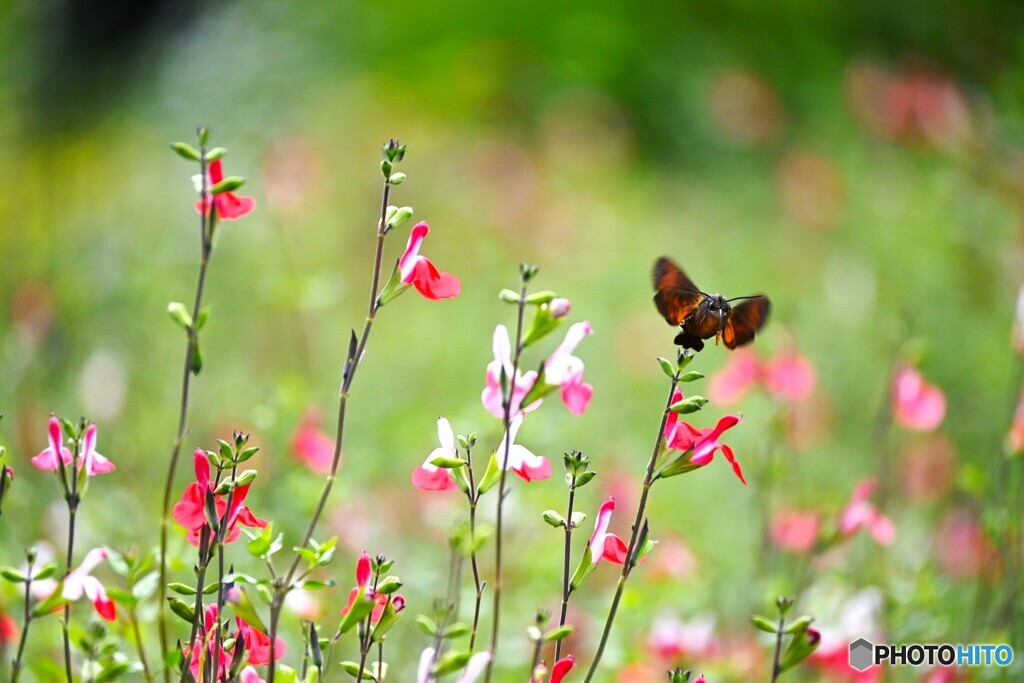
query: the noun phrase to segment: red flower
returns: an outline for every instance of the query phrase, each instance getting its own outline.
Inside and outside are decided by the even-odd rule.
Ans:
[[[350,592],[346,606],[341,611],[342,616],[348,614],[361,592],[375,602],[371,615],[371,621],[376,623],[380,620],[389,601],[393,603],[396,612],[400,612],[405,606],[405,598],[397,593],[393,598],[388,595],[374,592],[370,585],[372,574],[371,560],[364,550],[357,561],[356,574],[357,585]]]
[[[303,418],[298,430],[294,435],[291,446],[294,453],[300,457],[312,471],[324,474],[331,472],[336,441],[318,429],[318,419],[310,414]]]
[[[741,468],[730,447],[718,441],[723,433],[738,424],[741,420],[739,416],[727,415],[722,417],[715,427],[698,429],[680,420],[677,413],[669,412],[665,427],[664,435],[669,448],[684,451],[693,450],[688,462],[698,467],[706,465],[712,461],[715,452],[720,450],[731,465],[736,476],[746,485],[746,482]],[[676,391],[671,402],[675,403],[683,399],[683,393]]]
[[[197,449],[194,454],[194,464],[197,481],[189,484],[184,491],[181,501],[175,504],[173,511],[174,519],[188,531],[187,539],[192,545],[197,546],[203,528],[207,526],[205,511],[205,499],[207,492],[213,492],[214,486],[210,479],[209,461],[203,450]],[[233,542],[239,537],[240,531],[235,525],[239,523],[250,527],[263,528],[267,526],[267,521],[254,516],[248,507],[242,504],[248,493],[249,485],[236,487],[231,498],[231,508],[228,510],[228,503],[224,496],[215,493],[216,512],[218,516],[228,528],[225,543]]]
[[[424,239],[429,232],[428,223],[422,222],[413,227],[410,236],[406,249],[399,262],[400,275],[402,284],[415,286],[422,296],[428,299],[435,300],[457,297],[460,292],[461,284],[457,277],[449,273],[440,273],[428,259],[418,254],[419,249]]]
[[[232,192],[224,192],[215,195],[209,194],[206,198],[206,212],[209,213],[211,204],[216,207],[218,217],[223,220],[233,220],[241,218],[252,212],[255,206],[255,201],[252,197],[236,195]],[[209,165],[207,189],[211,188],[224,179],[221,160],[216,160]],[[202,213],[204,208],[202,201],[196,201],[196,211]]]
[[[246,651],[248,655],[247,663],[251,665],[265,665],[270,663],[270,637],[258,629],[250,625],[240,618],[236,616],[236,622],[238,629],[238,638],[244,640]],[[284,656],[286,648],[285,643],[279,638],[275,638],[274,657],[275,661]]]
[[[877,483],[874,479],[866,479],[858,484],[854,491],[850,501],[842,513],[839,520],[839,534],[844,537],[850,537],[861,529],[866,529],[879,544],[890,545],[895,538],[896,530],[891,520],[880,512],[868,500],[873,493]]]
[[[813,392],[816,381],[816,372],[809,360],[794,351],[783,352],[766,361],[762,361],[753,350],[743,350],[732,354],[727,365],[710,380],[708,390],[714,401],[723,405],[734,405],[750,389],[759,384],[776,400],[794,402],[807,398]]]

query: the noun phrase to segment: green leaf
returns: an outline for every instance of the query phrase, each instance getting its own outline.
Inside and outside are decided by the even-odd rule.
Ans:
[[[589,483],[597,475],[597,471],[587,471],[582,473],[577,477],[576,482],[576,487],[577,489],[581,488]]]
[[[481,495],[490,489],[500,481],[502,471],[497,459],[496,453],[492,453],[483,477],[478,487],[478,493]]]
[[[561,627],[553,629],[544,635],[544,642],[555,642],[563,639],[570,635],[574,631],[574,627],[570,625],[566,625]]]
[[[138,600],[143,601],[151,597],[156,590],[159,580],[159,573],[154,571],[146,575],[135,583],[132,589],[132,593]]]
[[[416,624],[418,625],[423,633],[429,637],[433,637],[437,635],[438,628],[437,624],[432,619],[425,615],[418,615],[415,619]]]
[[[128,591],[118,588],[112,587],[107,589],[108,596],[117,604],[127,608],[132,609],[137,606],[139,601]]]
[[[691,371],[684,374],[680,377],[679,381],[683,383],[687,383],[695,381],[701,379],[705,377],[705,375],[697,371]]]
[[[105,683],[116,680],[129,673],[132,667],[128,662],[121,662],[113,664],[104,670],[97,676],[93,680],[97,683]]]
[[[751,622],[754,627],[764,632],[774,634],[777,632],[777,625],[767,618],[761,615],[756,615],[751,618]]]
[[[339,632],[343,634],[350,630],[372,612],[376,602],[366,594],[365,589],[361,589],[355,598],[347,614],[343,616],[341,623],[339,627]]]
[[[699,411],[709,402],[705,397],[698,395],[694,395],[672,404],[669,409],[673,412],[680,414],[687,414]]]
[[[168,598],[169,606],[172,612],[186,622],[190,624],[194,623],[195,617],[193,606],[178,598]]]
[[[54,561],[46,564],[35,573],[33,580],[36,581],[47,579],[53,576],[58,570],[58,563]]]
[[[386,595],[390,595],[397,592],[403,585],[398,576],[389,575],[378,583],[376,591],[378,593]]]
[[[353,661],[344,661],[340,663],[341,668],[353,678],[359,677],[359,664]],[[364,668],[361,678],[365,680],[372,680],[373,676],[369,669]]]
[[[183,142],[174,142],[169,145],[172,150],[185,160],[198,162],[200,158],[199,152],[190,145]]]
[[[550,526],[557,528],[566,528],[566,521],[556,510],[547,510],[542,513],[542,520]]]
[[[662,370],[667,377],[674,378],[676,370],[672,363],[666,359],[658,356],[657,360]]]
[[[185,596],[195,595],[196,591],[195,588],[186,584],[178,582],[173,582],[167,585],[167,587],[171,591],[180,595],[187,595]]]
[[[459,670],[465,667],[471,656],[471,652],[451,651],[442,656],[436,663],[434,667],[434,674],[437,678]]]
[[[469,626],[460,622],[458,622],[451,625],[444,630],[443,635],[444,639],[451,639],[461,637],[468,634],[470,630]]]
[[[243,186],[245,182],[244,178],[237,176],[229,176],[217,183],[209,190],[211,194],[216,195],[235,191]]]
[[[224,147],[217,147],[210,150],[206,153],[205,158],[207,162],[211,162],[216,161],[222,159],[225,155],[227,151]]]
[[[2,566],[0,569],[0,576],[6,580],[13,583],[23,583],[26,579],[26,575],[22,572],[12,567],[6,566]]]

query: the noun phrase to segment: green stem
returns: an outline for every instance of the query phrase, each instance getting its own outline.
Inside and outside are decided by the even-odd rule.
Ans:
[[[568,605],[572,590],[570,578],[571,566],[571,555],[572,519],[577,476],[573,473],[569,490],[565,531],[563,569],[563,585],[561,609],[558,628],[564,627],[566,621]],[[556,644],[554,660],[559,661],[564,639],[559,639]]]
[[[136,642],[140,662],[143,668],[143,673],[148,683],[153,683],[154,679],[146,654],[144,646],[137,614],[136,610],[133,608],[128,610],[130,624],[132,628],[134,638]]]
[[[165,483],[161,512],[160,531],[158,615],[157,619],[161,652],[161,658],[167,654],[169,645],[167,602],[168,567],[167,562],[168,533],[174,478],[182,447],[187,431],[187,420],[192,372],[193,357],[197,346],[197,332],[194,328],[194,323],[198,319],[201,308],[208,266],[212,250],[212,225],[216,219],[214,202],[209,202],[211,208],[200,212],[201,255],[192,311],[193,327],[189,330],[181,382],[178,422],[176,434],[172,447]],[[205,144],[200,143],[201,208],[206,207],[209,195]],[[164,683],[171,683],[170,667],[164,667]]]
[[[29,561],[25,582],[23,624],[20,636],[19,644],[15,659],[12,664],[10,683],[16,683],[21,674],[23,657],[30,625],[33,618],[31,607],[31,588],[34,562]]]
[[[644,515],[650,490],[654,480],[654,471],[658,456],[661,451],[669,410],[679,378],[678,372],[672,379],[656,440],[646,471],[641,495],[626,554],[626,560],[623,565],[610,609],[604,627],[597,651],[583,683],[589,683],[594,675],[603,655],[631,567],[631,563]]]
[[[384,241],[386,234],[386,214],[390,192],[390,183],[385,179],[382,195],[381,211],[376,234],[376,245],[367,316],[354,356],[343,380],[339,396],[336,436],[331,468],[301,543],[297,547],[306,547],[311,539],[325,508],[336,478],[342,451],[347,403],[352,383],[364,353],[378,307],[377,300],[383,256]],[[302,558],[296,554],[283,579],[277,583],[271,607],[271,626],[267,683],[275,683],[275,644],[280,612],[285,594],[290,588]]]
[[[500,623],[500,604],[502,583],[503,509],[511,436],[510,432],[511,408],[522,349],[522,335],[527,285],[524,277],[521,284],[517,315],[517,321],[512,372],[506,383],[506,394],[503,398],[505,435],[504,436],[504,458],[498,487],[496,521],[495,577],[493,591],[492,631],[489,649],[491,656],[487,664],[484,682],[490,683],[496,658]]]
[[[776,642],[774,652],[772,672],[771,683],[775,683],[781,672],[780,669],[780,662],[782,642],[785,620],[785,616],[780,616],[776,636]]]

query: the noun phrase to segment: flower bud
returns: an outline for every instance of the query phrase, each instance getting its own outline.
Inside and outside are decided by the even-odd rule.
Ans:
[[[518,304],[521,300],[519,294],[507,288],[499,291],[498,298],[503,302],[513,304]]]
[[[690,676],[690,671],[681,669],[677,667],[673,670],[667,671],[670,683],[688,683]]]
[[[191,329],[193,322],[191,317],[184,303],[178,302],[172,302],[168,304],[167,311],[172,320],[182,328],[187,331]]]
[[[235,480],[235,486],[243,486],[248,485],[254,482],[257,476],[257,471],[252,469],[247,469],[240,474]]]
[[[207,152],[205,156],[205,160],[209,163],[222,159],[226,154],[227,150],[222,147],[216,147]]]
[[[541,291],[527,296],[525,300],[527,304],[536,305],[548,304],[558,296],[554,291]]]
[[[552,318],[557,320],[565,316],[570,312],[571,306],[571,302],[565,298],[554,298],[549,305],[549,310]]]
[[[388,181],[391,185],[396,186],[402,184],[406,178],[406,174],[399,172],[392,174],[388,179]]]
[[[683,399],[674,403],[670,407],[670,411],[680,414],[687,414],[699,411],[705,405],[710,401],[704,397],[699,395],[695,395]]]
[[[197,151],[191,146],[183,142],[170,143],[170,148],[182,158],[191,161],[199,161],[200,159],[199,152]]]
[[[214,195],[222,194],[235,191],[243,186],[245,182],[244,178],[237,176],[230,176],[213,185],[209,190],[210,193]]]
[[[572,528],[578,528],[584,523],[587,518],[587,514],[576,510],[571,517],[571,524]]]
[[[681,382],[687,383],[695,381],[701,379],[705,377],[705,375],[697,371],[691,371],[682,375],[679,380]]]
[[[553,510],[547,510],[542,513],[543,520],[549,525],[556,528],[565,528],[566,524],[566,520],[557,512]]]
[[[751,618],[751,622],[755,628],[764,632],[773,634],[777,633],[777,624],[774,623],[766,617],[761,615],[756,615]]]
[[[790,634],[805,630],[814,620],[814,618],[808,615],[803,615],[795,620],[785,628],[784,632]]]
[[[574,627],[570,625],[566,625],[552,630],[545,634],[544,637],[545,642],[557,642],[567,637],[573,633]]]
[[[414,214],[412,207],[405,206],[397,209],[394,214],[386,224],[386,230],[394,229],[403,226]]]

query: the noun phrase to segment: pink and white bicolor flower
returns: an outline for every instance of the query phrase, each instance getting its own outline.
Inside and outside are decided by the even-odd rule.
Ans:
[[[109,599],[104,588],[99,580],[90,575],[91,571],[100,563],[107,558],[108,552],[105,548],[99,547],[88,552],[79,566],[68,573],[64,581],[62,595],[66,600],[75,601],[81,598],[83,594],[92,602],[98,614],[107,621],[113,622],[116,618],[116,609],[113,601]]]
[[[507,433],[502,437],[496,452],[496,456],[499,466],[514,473],[526,482],[548,479],[551,475],[552,470],[550,461],[545,457],[536,455],[523,446],[515,443],[516,435],[524,420],[522,413],[513,416]],[[508,446],[506,458],[506,445]]]
[[[591,553],[591,565],[596,565],[603,559],[615,564],[622,565],[626,561],[627,547],[625,543],[614,534],[607,532],[615,506],[614,497],[609,497],[601,506],[595,521],[595,528],[588,545]]]
[[[495,327],[492,346],[495,360],[488,364],[486,371],[486,387],[482,393],[482,403],[491,414],[500,419],[505,418],[505,411],[502,403],[501,374],[503,370],[507,379],[512,387],[512,395],[510,415],[514,416],[522,412],[529,412],[539,407],[542,401],[539,399],[524,407],[520,405],[537,380],[537,374],[534,370],[524,373],[518,370],[512,382],[513,364],[511,358],[511,344],[507,328],[500,324]]]
[[[895,421],[906,429],[921,431],[933,431],[942,421],[946,411],[946,397],[940,388],[927,382],[918,369],[905,364],[896,369],[893,380],[893,408]]]
[[[563,402],[573,415],[581,415],[588,406],[593,394],[593,386],[582,381],[584,366],[582,360],[572,354],[584,337],[592,333],[592,325],[586,321],[571,325],[562,342],[544,364],[544,380],[546,384],[560,387]]]
[[[96,452],[96,425],[92,424],[87,428],[83,438],[82,451],[78,464],[78,470],[84,469],[89,477],[99,474],[104,474],[115,470],[116,468],[109,460],[102,455]]]
[[[432,451],[427,457],[423,464],[415,468],[412,474],[412,482],[416,488],[426,491],[446,491],[459,488],[451,476],[447,468],[438,467],[430,462],[434,459],[440,457],[454,459],[458,458],[453,431],[449,422],[446,418],[440,417],[437,423],[440,446]]]

